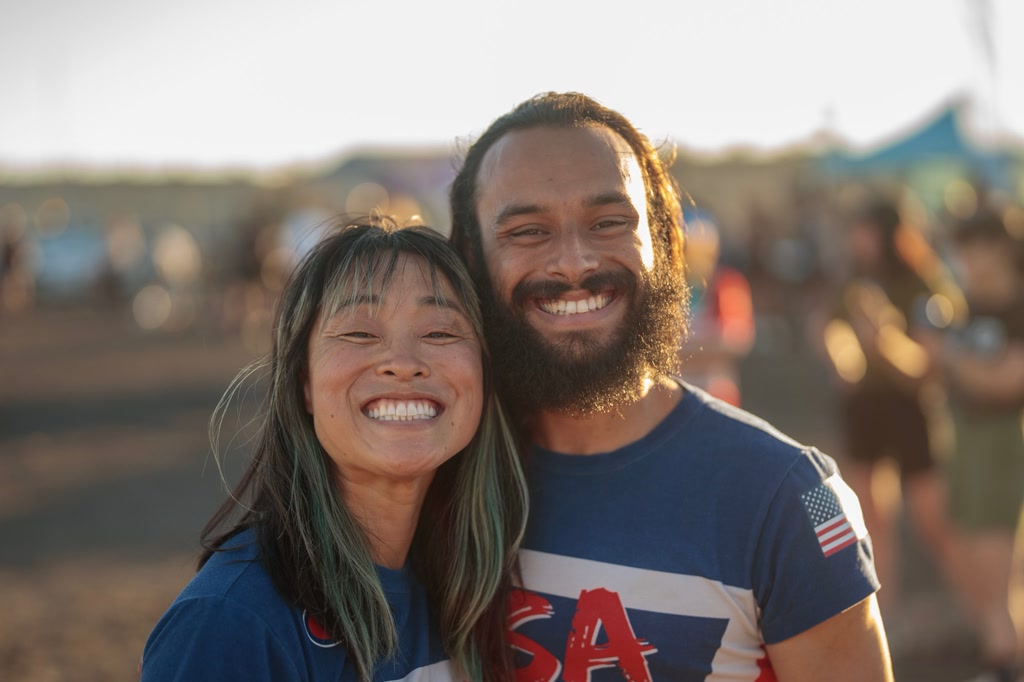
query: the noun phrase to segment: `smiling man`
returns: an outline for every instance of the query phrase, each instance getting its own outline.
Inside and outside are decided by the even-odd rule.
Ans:
[[[552,93],[532,98],[493,123],[469,150],[452,188],[453,241],[471,267],[483,297],[498,384],[530,444],[531,519],[521,559],[524,587],[513,596],[509,624],[521,680],[692,680],[871,681],[891,679],[891,666],[874,594],[878,586],[858,504],[829,457],[790,440],[751,415],[721,403],[675,378],[677,352],[685,324],[686,297],[679,202],[667,170],[650,144],[623,116],[582,95]]]

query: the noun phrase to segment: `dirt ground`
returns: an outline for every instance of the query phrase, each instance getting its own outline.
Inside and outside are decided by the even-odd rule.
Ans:
[[[138,660],[149,630],[192,574],[198,531],[224,496],[217,468],[210,458],[206,421],[232,376],[254,357],[234,336],[203,327],[168,335],[136,329],[126,309],[78,306],[0,318],[0,618],[0,680],[25,682],[135,680]],[[899,681],[958,682],[977,672],[976,646],[954,602],[910,539],[904,580],[905,608],[887,619]],[[799,438],[834,452],[835,434],[823,372],[799,347],[752,355],[743,368],[746,406]],[[230,451],[227,476],[238,474],[243,455]]]

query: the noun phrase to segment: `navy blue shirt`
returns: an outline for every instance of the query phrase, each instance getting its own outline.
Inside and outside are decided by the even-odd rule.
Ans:
[[[870,547],[858,502],[827,455],[793,442],[757,418],[689,386],[676,409],[643,439],[613,452],[584,456],[562,454],[536,448],[530,454],[531,514],[522,559],[524,589],[514,594],[510,624],[521,680],[609,681],[614,680],[769,680],[771,666],[764,645],[788,639],[858,603],[878,589]]]
[[[299,680],[341,682],[358,680],[353,662],[347,658],[345,647],[331,640],[316,621],[281,598],[259,560],[255,534],[249,529],[228,542],[229,550],[215,553],[180,594],[154,628],[145,647],[142,665],[142,682],[243,681],[247,682]],[[410,570],[377,569],[394,616],[400,639],[398,656],[375,666],[373,681],[454,679],[442,647],[436,620],[431,616],[425,591]]]

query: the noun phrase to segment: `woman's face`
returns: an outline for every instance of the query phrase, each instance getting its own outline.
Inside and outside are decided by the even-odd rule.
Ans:
[[[331,319],[317,321],[308,348],[309,374],[304,384],[306,408],[313,418],[317,438],[336,465],[342,481],[370,485],[376,480],[430,480],[438,467],[469,443],[479,424],[483,401],[483,376],[480,343],[450,284],[442,278],[440,289],[445,301],[437,301],[425,262],[413,256],[401,256],[387,291],[376,300],[358,300],[341,308]]]

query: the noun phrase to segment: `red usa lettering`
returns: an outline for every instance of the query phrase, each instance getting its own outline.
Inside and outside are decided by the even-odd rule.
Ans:
[[[561,670],[561,664],[556,657],[531,639],[514,630],[524,623],[539,618],[550,618],[554,611],[549,601],[538,594],[519,589],[511,593],[508,623],[508,641],[512,647],[532,657],[529,664],[516,670],[518,682],[555,682]]]
[[[656,647],[636,636],[618,594],[602,588],[592,590],[583,590],[579,596],[564,654],[565,667],[563,677],[566,682],[589,682],[591,671],[616,665],[628,681],[635,682],[652,682],[645,656],[657,652]],[[562,667],[557,658],[534,641],[515,631],[523,623],[539,618],[550,618],[554,611],[550,603],[540,595],[522,590],[515,590],[510,601],[509,638],[511,646],[532,657],[529,664],[517,670],[517,681],[522,682],[552,682],[557,679]],[[602,630],[606,640],[603,644],[596,643]]]

